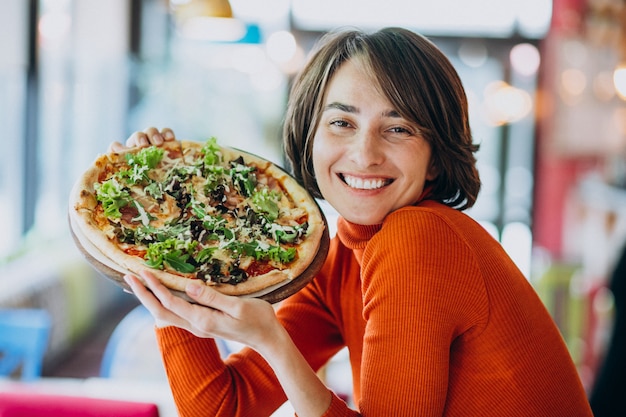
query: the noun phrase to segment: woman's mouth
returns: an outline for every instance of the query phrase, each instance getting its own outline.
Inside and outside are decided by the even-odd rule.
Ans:
[[[372,190],[379,189],[391,183],[394,180],[387,178],[366,178],[368,179],[341,174],[340,176],[344,183],[346,183],[350,187],[356,189],[368,190]]]

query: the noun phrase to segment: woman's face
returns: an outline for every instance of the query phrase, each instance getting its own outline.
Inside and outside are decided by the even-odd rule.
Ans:
[[[435,179],[435,173],[430,164],[431,148],[413,123],[401,117],[386,97],[378,91],[375,79],[353,61],[347,61],[337,71],[329,84],[319,124],[314,136],[313,161],[317,182],[324,198],[347,220],[353,223],[367,225],[381,224],[386,215],[397,209],[416,203],[422,194],[425,181]]]

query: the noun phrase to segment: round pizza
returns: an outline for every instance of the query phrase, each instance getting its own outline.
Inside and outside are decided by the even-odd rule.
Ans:
[[[292,280],[304,272],[315,258],[325,233],[325,220],[315,200],[287,173],[269,161],[242,151],[220,146],[214,137],[204,143],[188,141],[165,142],[162,146],[136,148],[100,155],[77,182],[70,198],[70,218],[72,227],[105,257],[124,270],[134,273],[149,269],[167,288],[183,292],[189,279],[199,280],[225,294],[242,295],[256,293]]]

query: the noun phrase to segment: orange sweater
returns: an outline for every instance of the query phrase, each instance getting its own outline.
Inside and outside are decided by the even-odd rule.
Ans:
[[[356,226],[339,219],[338,238],[333,239],[329,255],[322,271],[306,288],[284,301],[277,314],[297,345],[314,369],[318,369],[345,345],[349,348],[355,401],[360,411],[351,410],[336,396],[324,416],[549,416],[592,416],[584,390],[559,332],[535,292],[497,242],[479,225],[463,213],[431,201],[425,201],[414,207],[403,208],[389,215],[382,226]],[[181,416],[268,416],[286,399],[267,363],[251,349],[245,349],[222,363],[213,340],[197,338],[182,330],[170,327],[157,330],[164,361]]]

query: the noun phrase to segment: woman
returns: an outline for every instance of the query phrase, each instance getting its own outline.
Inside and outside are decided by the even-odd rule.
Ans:
[[[168,375],[181,416],[268,416],[288,398],[299,416],[591,416],[588,402],[561,335],[535,292],[498,243],[462,210],[473,206],[480,188],[468,118],[466,97],[459,77],[445,56],[428,40],[406,29],[390,28],[370,34],[349,30],[327,35],[292,87],[284,131],[285,147],[296,178],[315,196],[325,198],[341,215],[324,268],[306,288],[284,301],[276,312],[264,301],[229,297],[190,282],[186,293],[200,304],[195,306],[173,296],[147,272],[142,274],[151,293],[133,276],[126,277],[134,292],[156,318],[157,333]],[[323,385],[315,372],[345,345],[349,349],[356,410],[351,409]],[[231,339],[251,346],[222,362],[212,337]],[[160,133],[153,128],[129,137],[128,145],[159,143],[174,136],[169,129]]]

